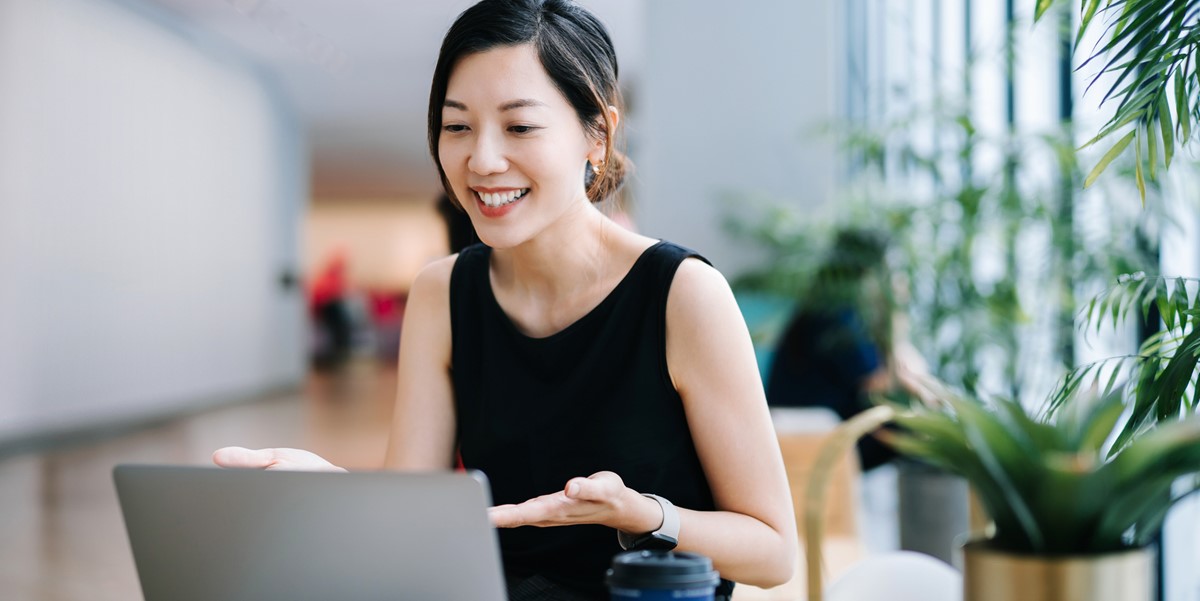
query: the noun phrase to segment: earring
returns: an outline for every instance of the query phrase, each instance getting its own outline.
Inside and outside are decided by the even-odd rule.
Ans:
[[[603,170],[604,166],[604,162],[602,161],[591,164],[591,168],[594,175],[600,175]]]

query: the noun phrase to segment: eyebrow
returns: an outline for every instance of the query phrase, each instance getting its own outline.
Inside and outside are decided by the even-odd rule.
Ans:
[[[500,105],[500,111],[507,111],[521,108],[547,106],[546,103],[533,99],[516,99]],[[456,100],[446,98],[443,105],[446,108],[451,108],[465,111],[469,110],[465,104]]]
[[[544,106],[548,106],[545,103],[534,99],[517,99],[503,104],[499,107],[501,111],[506,111],[520,108]]]

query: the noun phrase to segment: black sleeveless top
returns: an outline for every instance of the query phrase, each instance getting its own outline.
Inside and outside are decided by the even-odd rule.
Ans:
[[[660,241],[645,251],[617,287],[593,310],[561,331],[544,338],[529,338],[517,329],[496,301],[489,278],[490,248],[479,243],[462,251],[453,268],[450,287],[452,335],[452,377],[457,415],[457,435],[463,465],[487,474],[495,504],[517,503],[562,489],[569,479],[605,470],[617,473],[633,490],[661,495],[680,507],[697,510],[714,510],[713,498],[696,453],[679,394],[670,382],[666,360],[666,301],[674,273],[685,258],[700,255],[677,245]],[[595,524],[566,527],[499,529],[499,540],[509,581],[537,575],[590,596],[605,598],[604,576],[614,554],[621,552],[614,529]]]

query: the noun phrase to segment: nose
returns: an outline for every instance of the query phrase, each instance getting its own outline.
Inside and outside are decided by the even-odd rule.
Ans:
[[[477,175],[489,175],[506,171],[507,167],[503,143],[495,138],[495,136],[487,134],[477,136],[468,161],[468,168]]]

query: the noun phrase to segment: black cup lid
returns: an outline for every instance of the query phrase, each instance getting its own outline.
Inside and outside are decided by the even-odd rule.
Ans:
[[[709,586],[717,586],[720,581],[719,574],[714,570],[710,559],[702,555],[683,552],[659,551],[644,550],[621,553],[615,556],[607,573],[607,581],[610,586],[635,589],[642,588],[664,589]]]

